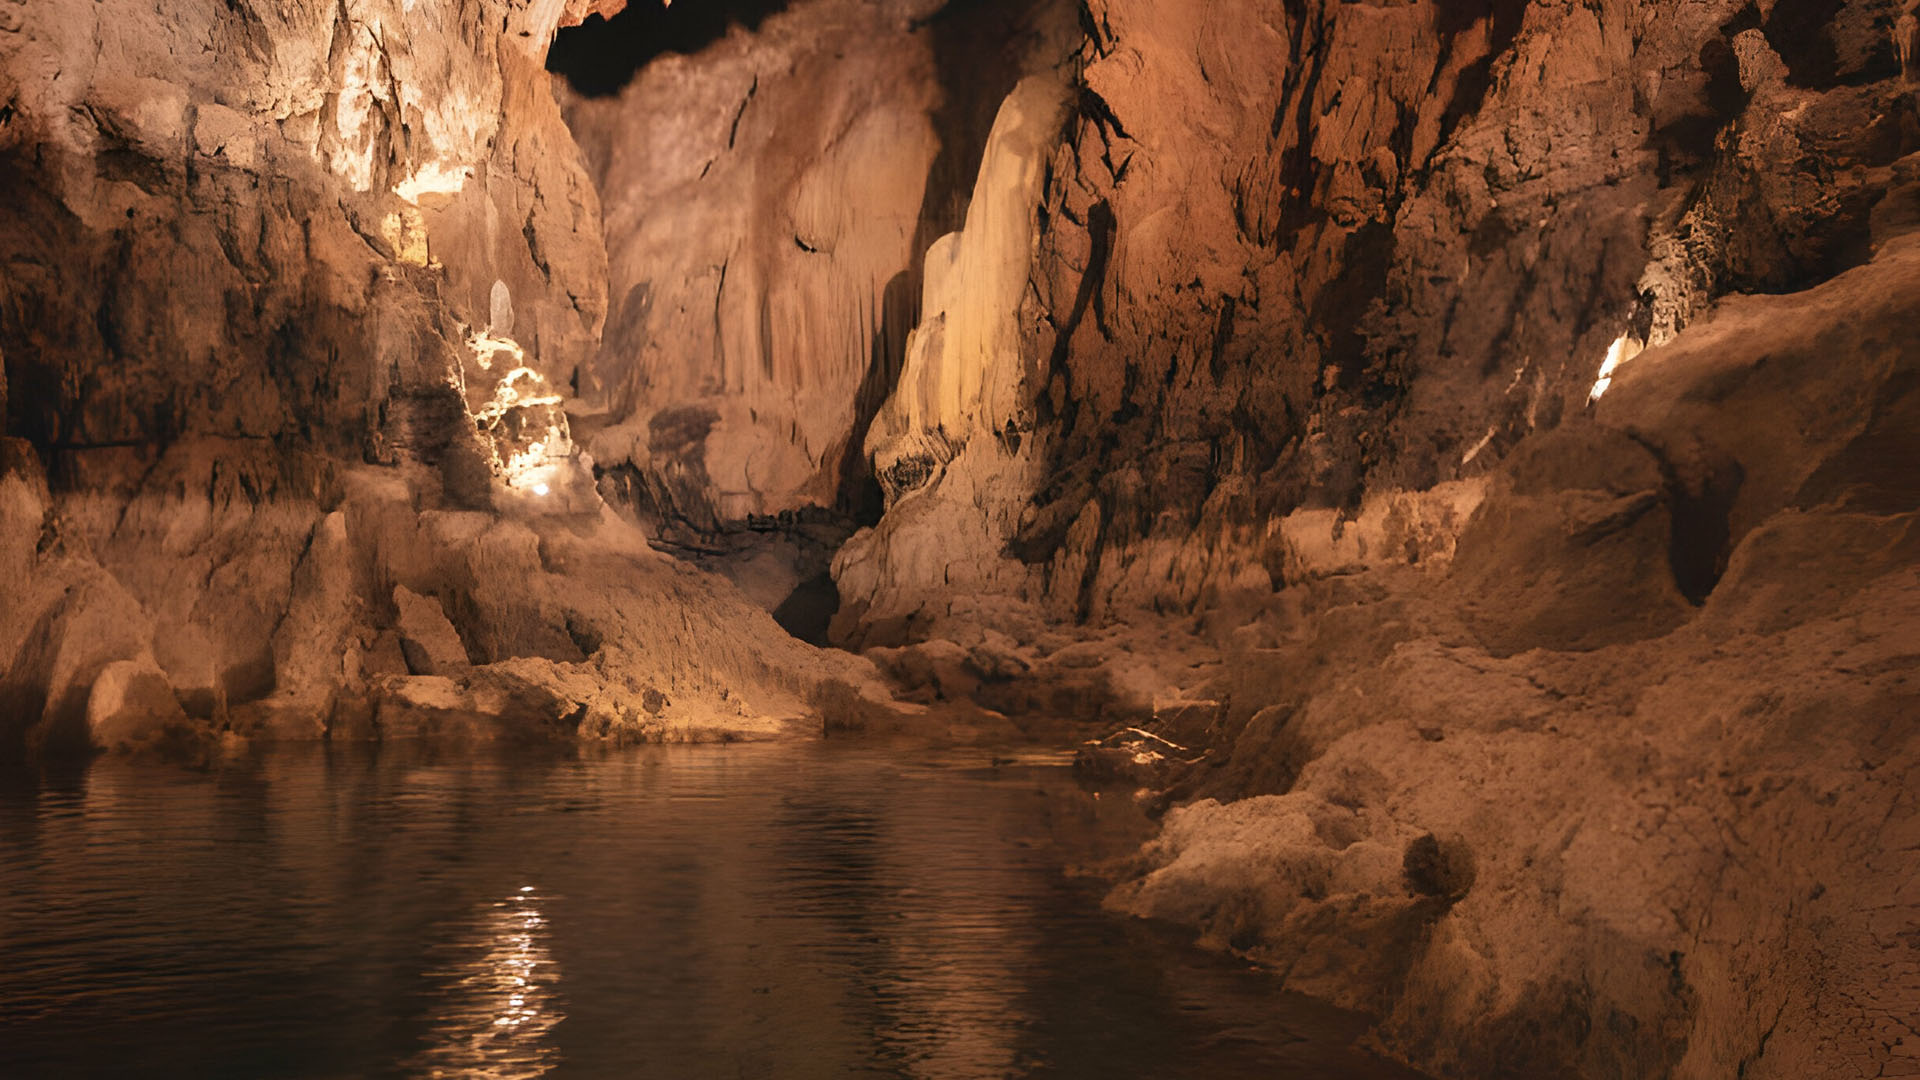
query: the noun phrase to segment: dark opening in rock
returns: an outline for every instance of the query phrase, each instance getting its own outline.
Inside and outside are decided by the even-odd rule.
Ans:
[[[657,56],[668,53],[690,54],[721,38],[734,24],[756,29],[765,18],[786,8],[786,0],[702,0],[670,6],[660,0],[635,0],[610,20],[595,13],[580,25],[559,30],[547,56],[547,70],[564,75],[576,91],[591,98],[618,93],[641,67]]]

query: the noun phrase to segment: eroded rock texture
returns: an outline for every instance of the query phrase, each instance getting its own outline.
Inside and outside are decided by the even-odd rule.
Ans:
[[[667,549],[725,574],[798,636],[824,644],[839,597],[828,564],[857,523],[877,517],[881,502],[864,447],[870,427],[903,369],[907,334],[919,318],[924,251],[965,214],[995,112],[1021,77],[1046,72],[1059,85],[1080,34],[1072,5],[1058,0],[892,0],[886,3],[809,0],[791,5],[745,2],[631,10],[607,24],[595,19],[557,41],[551,64],[567,77],[559,94],[604,200],[612,309],[599,350],[581,372],[579,391],[596,413],[576,418],[599,471],[601,492]]]
[[[106,745],[183,733],[396,734],[442,725],[654,735],[729,728],[766,730],[807,712],[806,698],[823,674],[860,672],[798,646],[734,593],[651,553],[638,533],[603,518],[587,462],[574,452],[562,401],[599,344],[607,282],[597,200],[541,67],[556,22],[578,16],[556,3],[375,3],[357,4],[9,4],[0,34],[0,333],[6,365],[6,603],[0,610],[0,748]]]
[[[544,66],[554,28],[621,5],[491,1],[168,5],[0,2],[0,582],[0,750],[134,744],[166,737],[563,733],[620,739],[763,733],[810,712],[837,729],[912,725],[874,701],[874,664],[911,700],[970,703],[976,716],[1098,721],[1088,765],[1155,787],[1167,824],[1109,899],[1118,909],[1184,921],[1312,991],[1374,1012],[1378,1044],[1442,1076],[1852,1077],[1916,1073],[1914,670],[1920,669],[1920,398],[1920,133],[1912,59],[1920,18],[1894,0],[1271,0],[745,2],[651,59]],[[818,652],[783,635],[762,608],[822,632],[865,656]],[[740,589],[651,550],[648,541],[725,566]]]
[[[1915,534],[1920,450],[1912,435],[1916,246],[1914,16],[1893,3],[1165,3],[1095,0],[1067,135],[1051,149],[1026,222],[997,242],[1032,251],[1019,307],[927,300],[900,387],[867,442],[889,509],[838,555],[839,633],[916,692],[1144,726],[1087,757],[1167,784],[1168,826],[1111,901],[1121,909],[1198,924],[1211,942],[1272,962],[1298,986],[1377,1012],[1381,1044],[1444,1076],[1871,1076],[1915,1071],[1920,992],[1905,931],[1920,909],[1904,860],[1914,831]],[[952,356],[953,339],[993,340],[1008,325],[1020,339],[916,380],[914,356]],[[929,282],[977,241],[973,220],[929,253]],[[997,191],[990,154],[976,192]]]
[[[1090,615],[1109,605],[1190,607],[1282,559],[1263,524],[1301,507],[1357,511],[1371,491],[1421,489],[1482,474],[1522,437],[1579,413],[1616,338],[1628,353],[1680,331],[1715,294],[1801,287],[1864,259],[1872,248],[1874,211],[1896,182],[1889,169],[1913,142],[1913,108],[1894,57],[1894,6],[1857,3],[1825,16],[1728,4],[1493,5],[1245,4],[1223,8],[1124,2],[1093,4],[1077,124],[1050,164],[1021,355],[1037,372],[1007,366],[1008,395],[1024,404],[997,435],[1041,435],[1040,480],[1005,546],[1040,575],[1027,592]],[[914,604],[933,582],[909,576],[891,609]],[[901,479],[910,489],[938,478],[924,468]]]
[[[740,26],[687,55],[667,54],[642,67],[616,92],[593,98],[567,93],[567,115],[604,197],[612,309],[600,349],[583,373],[582,393],[607,405],[604,426],[590,442],[607,495],[663,538],[689,549],[727,548],[731,535],[785,516],[784,532],[804,550],[788,573],[819,573],[848,530],[831,521],[874,512],[863,440],[903,364],[906,335],[918,317],[923,253],[965,211],[994,111],[1021,76],[1062,67],[1078,40],[1072,7],[1067,3],[807,0],[763,16],[751,32]],[[596,91],[599,69],[568,59],[570,79]],[[824,546],[792,531],[794,515],[823,533]],[[733,567],[735,578],[751,579],[754,569]]]
[[[1920,823],[1910,802],[1920,760],[1905,721],[1914,706],[1916,520],[1911,475],[1912,433],[1889,434],[1912,404],[1917,352],[1889,328],[1906,324],[1920,251],[1912,238],[1894,243],[1872,263],[1794,297],[1741,297],[1627,367],[1591,416],[1524,440],[1495,476],[1446,569],[1307,557],[1280,603],[1234,635],[1221,681],[1237,737],[1221,761],[1186,775],[1166,833],[1113,903],[1198,924],[1214,940],[1298,971],[1297,983],[1384,1013],[1380,1039],[1444,1075],[1851,1076],[1894,1074],[1914,1052],[1905,1028],[1920,1006],[1908,943],[1890,928],[1912,922],[1911,876],[1896,868]],[[1383,844],[1404,856],[1360,879],[1337,875],[1351,843]],[[1356,939],[1391,949],[1393,966],[1324,963]],[[1851,357],[1848,379],[1831,379],[1834,350]],[[1697,607],[1688,583],[1707,582]]]

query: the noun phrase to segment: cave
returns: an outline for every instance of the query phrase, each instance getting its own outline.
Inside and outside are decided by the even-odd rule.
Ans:
[[[0,0],[0,1076],[821,1076],[1799,1080],[1920,1074],[1920,223],[1920,5],[1904,0],[241,0]]]

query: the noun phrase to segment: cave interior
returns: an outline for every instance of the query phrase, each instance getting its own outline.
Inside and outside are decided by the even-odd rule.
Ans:
[[[0,0],[0,762],[22,792],[57,761],[216,760],[279,746],[543,745],[611,752],[666,743],[907,740],[1016,756],[1047,747],[1152,823],[1103,879],[1105,909],[1169,924],[1365,1021],[1369,1051],[1433,1077],[1847,1078],[1920,1074],[1920,682],[1920,2],[1905,0],[311,0]]]

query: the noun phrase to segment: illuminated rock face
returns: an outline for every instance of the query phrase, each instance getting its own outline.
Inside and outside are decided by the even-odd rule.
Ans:
[[[632,470],[642,514],[662,525],[711,532],[752,516],[857,503],[865,466],[861,442],[883,395],[899,375],[905,336],[914,323],[923,249],[967,206],[986,124],[1021,73],[1062,63],[1077,37],[1070,4],[990,1],[945,5],[936,0],[804,0],[687,55],[664,55],[640,69],[618,93],[596,99],[567,95],[567,115],[602,192],[609,259],[610,315],[599,351],[583,373],[581,392],[607,403],[610,425],[590,446],[601,466]]]
[[[1020,446],[1020,433],[1033,429],[1032,407],[1022,394],[1033,378],[1020,350],[1029,258],[1034,246],[1034,212],[1047,160],[1067,107],[1067,89],[1056,76],[1033,76],[1021,82],[998,111],[962,230],[939,238],[927,255],[921,323],[907,341],[905,360],[897,385],[867,433],[866,450],[887,497],[889,509],[875,528],[856,534],[835,558],[834,569],[844,608],[837,621],[841,634],[854,640],[877,621],[908,617],[929,598],[953,592],[1017,593],[1025,583],[998,551],[1035,481],[1033,449]]]
[[[539,75],[539,49],[559,15],[509,4],[282,5],[269,12],[211,4],[173,6],[162,16],[136,5],[38,5],[7,38],[9,197],[38,233],[9,230],[23,267],[9,282],[12,301],[41,311],[15,330],[31,347],[13,360],[14,378],[33,387],[32,401],[15,404],[23,435],[70,447],[189,435],[272,438],[305,424],[310,442],[382,456],[387,443],[417,435],[409,413],[428,409],[464,326],[485,327],[491,286],[502,280],[519,301],[518,338],[562,386],[595,343],[605,303],[593,195]],[[91,357],[103,350],[122,356],[120,379],[86,386]]]
[[[801,646],[769,621],[795,570],[755,565],[754,597],[654,552],[626,516],[694,541],[776,512],[848,510],[871,478],[885,511],[837,551],[835,636],[880,663],[905,694],[1150,728],[1199,764],[1151,766],[1170,824],[1110,903],[1191,924],[1315,991],[1375,1011],[1381,1043],[1445,1075],[1783,1077],[1889,1075],[1912,1056],[1915,807],[1916,469],[1920,191],[1910,15],[1882,3],[1094,1],[1071,7],[803,0],[591,100],[550,84],[541,63],[553,26],[617,4],[462,2],[152,5],[0,2],[0,583],[0,753],[234,736],[693,738],[792,731],[791,719],[876,709],[870,660]],[[982,11],[1032,19],[960,33]]]
[[[275,737],[394,735],[429,730],[647,738],[782,729],[825,676],[859,684],[863,666],[801,648],[728,588],[676,567],[602,515],[589,463],[574,447],[564,401],[599,344],[607,284],[597,199],[542,66],[556,24],[584,16],[587,4],[441,0],[343,4],[11,4],[0,46],[0,340],[5,341],[7,601],[0,613],[0,752],[121,745],[221,731]],[[445,611],[429,649],[410,610]],[[709,617],[731,627],[730,648],[708,649]],[[570,572],[591,577],[584,592],[553,585]]]
[[[938,92],[924,35],[904,32],[906,22],[927,12],[825,0],[724,39],[694,57],[668,56],[648,66],[616,97],[575,101],[568,113],[609,196],[606,207],[614,317],[590,371],[592,391],[605,397],[623,420],[596,443],[596,460],[660,476],[690,470],[696,479],[658,510],[707,525],[835,502],[859,389],[883,331],[890,281],[909,264],[930,164],[939,146],[930,122]],[[698,417],[699,433],[683,439],[689,417]]]
[[[1443,1075],[1872,1076],[1881,1050],[1835,1051],[1850,1030],[1875,1031],[1888,1059],[1913,1056],[1900,1018],[1920,1014],[1920,984],[1884,934],[1920,912],[1889,852],[1916,833],[1920,748],[1910,736],[1920,505],[1914,436],[1920,148],[1896,5],[1162,3],[1092,2],[1079,106],[1032,205],[1027,291],[971,328],[1014,315],[1022,337],[979,363],[943,367],[956,317],[935,292],[972,229],[929,250],[929,294],[902,379],[867,442],[889,509],[837,556],[838,640],[864,648],[914,693],[1133,724],[1213,751],[1198,767],[1164,771],[1170,825],[1110,903],[1187,923],[1319,992],[1378,1013],[1382,1041]]]
[[[1024,79],[1001,105],[984,153],[962,230],[939,239],[927,254],[921,323],[908,342],[905,365],[891,395],[868,432],[866,446],[884,483],[898,492],[912,486],[895,478],[901,470],[927,471],[947,447],[1010,429],[1030,430],[1031,406],[1020,391],[1034,380],[1021,366],[1021,311],[1035,234],[1033,217],[1046,166],[1067,111],[1069,90],[1055,74]]]
[[[1862,260],[1876,237],[1906,227],[1902,182],[1888,169],[1912,142],[1888,21],[1868,5],[1850,4],[1829,23],[1726,4],[1611,3],[1564,10],[1536,4],[1167,4],[1109,0],[1092,5],[1081,106],[1040,200],[1022,340],[1006,363],[1041,449],[1012,528],[994,530],[975,559],[1018,557],[1028,569],[1023,595],[1057,613],[1084,616],[1141,608],[1187,609],[1278,580],[1287,553],[1275,523],[1294,510],[1358,511],[1367,499],[1484,477],[1521,439],[1582,415],[1605,360],[1667,341],[1723,292],[1796,289]],[[921,576],[880,587],[940,612],[938,578]],[[922,454],[899,478],[908,487],[939,479]]]

